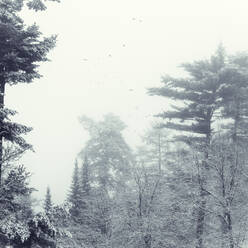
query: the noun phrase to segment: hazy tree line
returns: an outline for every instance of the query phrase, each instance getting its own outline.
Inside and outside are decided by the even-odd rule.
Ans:
[[[10,117],[17,113],[4,106],[5,86],[20,83],[29,83],[40,76],[37,70],[39,63],[47,60],[47,54],[55,46],[56,36],[44,38],[36,25],[26,26],[18,13],[26,6],[32,10],[41,11],[47,8],[42,0],[0,0],[0,191],[0,246],[29,247],[144,248],[191,248],[220,247],[239,248],[247,241],[248,201],[248,168],[247,164],[248,128],[248,53],[241,53],[228,56],[221,44],[215,53],[208,59],[182,64],[187,76],[180,78],[164,76],[161,81],[161,87],[149,89],[147,93],[151,96],[151,101],[156,97],[165,97],[172,105],[160,107],[166,111],[158,113],[156,121],[142,137],[142,145],[132,150],[126,142],[122,133],[126,126],[117,115],[107,114],[98,122],[83,115],[80,119],[82,126],[89,134],[89,138],[76,158],[68,194],[62,205],[53,204],[52,189],[48,188],[43,203],[43,210],[37,213],[34,209],[33,189],[29,183],[30,173],[17,161],[23,153],[33,148],[22,136],[32,129],[12,121]]]

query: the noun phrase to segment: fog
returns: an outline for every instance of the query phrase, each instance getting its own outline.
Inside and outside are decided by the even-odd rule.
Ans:
[[[72,0],[61,0],[60,4],[52,3],[44,13],[38,13],[27,11],[22,13],[27,23],[37,22],[44,35],[58,34],[57,46],[49,55],[51,61],[41,65],[40,70],[43,77],[29,85],[20,85],[7,88],[6,101],[6,106],[15,109],[19,112],[16,120],[33,127],[33,131],[27,136],[27,140],[34,146],[35,153],[29,152],[22,158],[21,162],[28,166],[33,175],[31,179],[32,185],[39,190],[35,195],[40,199],[44,197],[46,186],[50,186],[54,201],[59,203],[63,201],[69,188],[74,162],[78,153],[82,148],[88,137],[78,121],[79,116],[84,115],[98,119],[104,114],[112,112],[119,116],[128,126],[125,132],[125,136],[130,146],[135,147],[140,141],[139,137],[149,125],[153,119],[153,115],[168,107],[168,103],[163,98],[147,96],[146,92],[147,88],[160,85],[160,79],[163,74],[182,75],[179,65],[183,62],[188,62],[199,59],[206,58],[214,52],[221,41],[229,54],[247,49],[248,40],[247,29],[248,22],[247,13],[248,1],[211,1],[193,0],[183,1],[119,0]]]

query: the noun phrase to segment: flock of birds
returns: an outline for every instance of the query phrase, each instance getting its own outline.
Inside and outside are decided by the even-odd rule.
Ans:
[[[133,17],[131,20],[131,21],[141,23],[143,22],[143,20],[139,18]],[[87,58],[83,58],[82,60],[83,62],[87,62],[90,60]],[[112,58],[112,54],[109,53],[107,56],[107,58]],[[124,49],[126,46],[126,44],[124,43],[121,45]],[[131,88],[129,89],[127,90],[131,92],[132,92],[135,90]]]
[[[137,22],[141,23],[142,22],[144,21],[142,19],[133,17],[131,20]],[[86,58],[81,59],[85,62],[90,61],[88,60],[90,59]],[[107,56],[108,58],[112,58],[112,54],[108,54]],[[123,42],[122,47],[125,48],[126,46],[125,42],[124,44]]]

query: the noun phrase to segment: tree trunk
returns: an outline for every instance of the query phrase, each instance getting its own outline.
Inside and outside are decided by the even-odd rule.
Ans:
[[[199,180],[200,194],[199,206],[197,219],[196,232],[196,240],[197,238],[196,248],[203,248],[203,239],[204,229],[206,210],[207,199],[206,188],[207,182],[207,178],[209,171],[209,166],[207,161],[209,156],[208,151],[209,153],[209,148],[211,136],[211,119],[207,120],[208,126],[208,132],[206,135],[206,139],[204,155],[204,160],[202,163],[202,167],[200,171],[198,176]]]
[[[199,205],[197,221],[196,235],[197,241],[196,248],[202,248],[203,246],[203,242],[204,224],[205,216],[206,204],[205,195],[203,191],[202,190],[201,195],[202,200],[201,198]]]
[[[230,210],[226,210],[231,207],[230,206],[228,203],[229,206],[223,207],[223,217],[221,217],[222,236],[222,248],[227,247],[228,242],[229,244],[229,248],[234,248],[234,243],[232,229],[232,221],[231,214]],[[226,194],[225,181],[224,174],[223,170],[221,175],[222,185],[222,196],[224,200],[226,198]]]
[[[159,175],[161,175],[161,129],[159,129],[158,145],[158,154],[159,158],[158,159]]]
[[[229,246],[230,248],[234,248],[234,243],[232,229],[232,225],[231,214],[229,211],[226,215],[227,219],[227,224],[228,222],[227,228],[228,226],[228,232]]]
[[[225,247],[234,248],[233,232],[232,227],[231,213],[229,212],[224,212],[221,220],[222,226],[222,247]]]
[[[234,125],[234,130],[232,140],[233,140],[234,148],[234,152],[235,160],[231,167],[232,171],[232,175],[230,183],[230,191],[234,191],[235,186],[235,182],[237,170],[239,166],[239,152],[238,147],[239,143],[238,136],[238,131],[240,119],[240,104],[239,100],[235,99],[236,106],[235,110]],[[232,227],[232,218],[230,210],[224,212],[224,215],[226,227],[224,227],[224,232],[226,233],[226,237],[227,241],[229,244],[229,248],[234,248],[233,232]],[[228,209],[230,209],[231,205],[231,201],[228,204]],[[225,197],[225,193],[223,196]]]
[[[0,112],[0,127],[1,125],[0,132],[0,188],[2,184],[2,174],[3,156],[3,124],[4,119],[2,114]],[[0,76],[0,111],[3,111],[4,107],[4,103],[5,85],[5,81],[3,76]]]
[[[151,248],[151,234],[147,234],[144,236],[145,248]]]

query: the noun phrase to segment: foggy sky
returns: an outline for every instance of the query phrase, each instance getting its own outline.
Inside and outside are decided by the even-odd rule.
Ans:
[[[48,10],[42,13],[37,13],[30,11],[24,11],[23,16],[27,23],[36,22],[45,35],[58,34],[57,46],[49,55],[51,62],[42,64],[39,71],[44,77],[28,85],[20,85],[7,88],[6,101],[7,107],[16,109],[20,114],[14,119],[35,129],[26,137],[29,142],[33,144],[36,153],[29,152],[21,160],[33,174],[31,184],[40,191],[35,195],[40,198],[44,197],[46,187],[50,185],[53,200],[59,203],[63,201],[69,188],[75,158],[87,140],[88,136],[78,122],[78,117],[84,114],[90,117],[98,119],[104,114],[112,112],[120,116],[123,121],[128,125],[125,135],[127,141],[133,147],[139,143],[139,136],[148,127],[153,115],[168,107],[165,99],[146,95],[146,88],[160,85],[161,75],[170,74],[175,76],[183,75],[179,65],[184,62],[207,58],[214,52],[220,42],[225,46],[228,53],[247,50],[248,38],[247,32],[248,20],[247,13],[248,5],[247,1],[221,0],[169,0],[65,0],[61,0],[61,4],[51,3]]]

